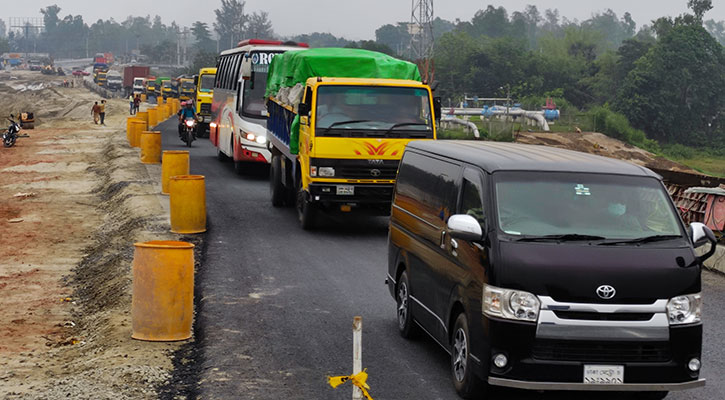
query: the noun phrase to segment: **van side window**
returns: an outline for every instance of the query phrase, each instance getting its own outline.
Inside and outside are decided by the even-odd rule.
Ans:
[[[462,188],[461,203],[459,213],[470,215],[476,218],[483,227],[485,220],[485,211],[483,207],[482,196],[483,192],[481,182],[481,174],[472,169],[468,168],[464,172],[464,176]]]
[[[396,203],[435,225],[444,225],[449,217],[454,213],[457,200],[457,191],[456,183],[459,177],[461,168],[455,164],[412,152],[406,152],[401,163],[396,190]]]

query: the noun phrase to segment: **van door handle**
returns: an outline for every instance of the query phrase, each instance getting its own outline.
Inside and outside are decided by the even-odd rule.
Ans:
[[[446,231],[444,230],[442,231],[441,232],[440,245],[439,245],[441,249],[445,249],[445,241]]]
[[[458,249],[458,243],[455,239],[451,239],[450,242],[451,248],[455,250],[456,249]]]

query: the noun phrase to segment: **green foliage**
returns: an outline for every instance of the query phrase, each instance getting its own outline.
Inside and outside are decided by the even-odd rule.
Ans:
[[[627,117],[620,113],[614,112],[605,107],[594,107],[589,112],[594,124],[594,130],[605,134],[609,136],[637,146],[655,150],[657,149],[657,143],[650,139],[648,139],[643,131],[636,129],[631,126]]]
[[[347,45],[349,41],[343,38],[339,38],[329,33],[314,32],[309,34],[303,34],[292,37],[291,41],[302,42],[309,44],[311,48],[326,47],[343,47]]]
[[[349,48],[354,48],[367,50],[379,52],[393,56],[395,56],[395,52],[391,48],[386,45],[378,43],[375,41],[370,40],[366,41],[365,40],[357,42],[350,42],[344,47]]]

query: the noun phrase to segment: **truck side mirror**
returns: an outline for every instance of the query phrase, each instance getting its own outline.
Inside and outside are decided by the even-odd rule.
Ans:
[[[198,85],[198,81],[199,77],[198,75],[194,75],[193,78],[194,85],[196,86]]]
[[[711,248],[704,254],[699,257],[700,262],[703,262],[709,258],[715,253],[717,244],[717,239],[711,229],[705,224],[698,222],[694,222],[690,224],[690,238],[695,248],[700,247],[709,242],[711,243]]]
[[[308,116],[309,112],[310,114],[311,109],[310,105],[306,103],[299,103],[298,108],[298,114],[301,116]]]
[[[432,92],[436,91],[436,90],[439,85],[439,81],[435,80],[434,80],[430,86]]]
[[[441,101],[441,97],[435,97],[433,98],[434,116],[436,120],[440,120],[441,118],[442,112],[441,107],[442,109]]]

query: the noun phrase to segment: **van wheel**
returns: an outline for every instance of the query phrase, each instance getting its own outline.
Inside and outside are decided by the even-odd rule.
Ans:
[[[482,395],[486,385],[478,377],[474,375],[472,365],[472,359],[470,355],[470,338],[466,315],[462,312],[456,319],[451,340],[451,368],[455,389],[462,398],[468,399]]]
[[[397,316],[399,332],[403,338],[410,339],[416,338],[419,332],[417,326],[413,320],[410,297],[410,287],[407,275],[407,272],[404,271],[399,278],[396,291]]]
[[[285,204],[287,192],[281,181],[282,171],[281,160],[279,155],[274,155],[272,158],[270,168],[270,194],[273,207],[281,207]]]
[[[296,198],[296,205],[298,217],[301,227],[305,230],[310,230],[314,229],[317,211],[309,199],[309,194],[301,188],[301,183],[299,183]]]

